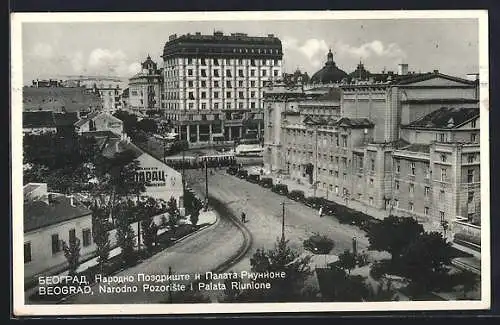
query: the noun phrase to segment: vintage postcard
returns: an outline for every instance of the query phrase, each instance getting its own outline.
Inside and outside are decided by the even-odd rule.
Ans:
[[[488,11],[324,11],[163,13],[12,13],[12,208],[14,315],[21,316],[251,313],[335,311],[444,310],[486,309],[490,307],[490,237],[488,116]]]

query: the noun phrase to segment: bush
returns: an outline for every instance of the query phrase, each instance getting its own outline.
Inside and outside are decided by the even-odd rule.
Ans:
[[[303,242],[303,245],[305,249],[317,254],[327,254],[333,249],[334,245],[334,241],[329,238],[328,237],[323,235],[315,234],[308,239]]]
[[[380,280],[383,276],[389,272],[389,266],[388,261],[380,261],[373,263],[370,269],[370,276],[375,280]]]

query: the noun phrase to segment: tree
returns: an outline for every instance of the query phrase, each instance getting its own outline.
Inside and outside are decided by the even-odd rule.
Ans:
[[[351,270],[355,268],[356,266],[356,255],[355,255],[348,250],[346,250],[341,254],[339,255],[339,259],[338,263],[339,267],[340,267],[345,270],[350,274]]]
[[[146,118],[148,119],[143,119],[138,122],[137,125],[137,129],[140,130],[141,130],[147,133],[156,133],[158,129],[158,126],[155,120],[154,119]]]
[[[122,215],[116,218],[117,222],[117,228],[116,237],[118,246],[121,248],[121,253],[122,263],[126,265],[132,265],[135,261],[136,255],[134,250],[135,242],[135,235],[128,218],[124,216],[123,206],[119,205],[117,213]]]
[[[173,197],[171,197],[167,204],[167,212],[169,216],[168,221],[169,226],[171,230],[175,233],[175,230],[178,224],[180,217],[180,212],[178,208],[176,199]]]
[[[473,272],[466,270],[464,270],[459,273],[455,275],[455,276],[458,281],[462,286],[463,294],[463,299],[467,299],[467,293],[475,290],[478,288],[480,281],[480,276],[476,274]]]
[[[328,254],[333,249],[334,245],[334,241],[324,235],[314,234],[306,240],[303,243],[304,248],[314,253],[321,254]]]
[[[199,220],[200,210],[201,212],[202,207],[202,203],[199,201],[195,199],[192,203],[192,206],[190,216],[191,225],[196,226]]]
[[[69,244],[64,241],[62,241],[64,255],[69,265],[69,275],[72,276],[76,274],[76,271],[79,263],[80,253],[80,241],[75,235],[74,237],[70,237],[69,242]]]
[[[370,249],[384,251],[391,253],[393,261],[398,260],[402,252],[424,232],[423,226],[414,219],[394,216],[389,216],[371,227],[371,231],[367,234],[370,245]]]
[[[158,227],[155,222],[151,219],[148,219],[141,222],[142,233],[144,245],[146,246],[146,249],[150,254],[153,250],[153,246],[156,244],[157,238]]]
[[[310,257],[300,257],[298,253],[290,248],[287,241],[284,238],[278,239],[274,249],[266,251],[264,250],[259,250],[250,258],[251,270],[254,272],[272,272],[285,274],[285,277],[279,277],[272,279],[267,279],[262,281],[271,282],[271,289],[259,291],[255,293],[251,293],[245,290],[238,299],[242,301],[284,302],[301,301],[305,281],[310,276],[311,272],[309,265]]]
[[[404,250],[398,267],[402,275],[409,279],[413,288],[424,291],[435,288],[443,278],[443,276],[447,276],[452,257],[451,244],[444,239],[439,232],[423,233],[416,239]]]
[[[125,133],[126,133],[132,137],[137,131],[137,123],[138,123],[136,115],[130,114],[125,111],[119,110],[115,112],[114,116],[123,121],[123,125]]]
[[[377,288],[375,289],[369,285],[369,289],[370,293],[368,299],[370,301],[393,301],[397,299],[396,296],[396,291],[393,286],[391,280],[380,280],[377,284]]]
[[[97,261],[99,265],[102,274],[104,267],[107,262],[109,257],[110,247],[109,235],[107,227],[107,216],[108,214],[105,208],[95,205],[91,208],[92,212],[92,234],[94,242],[96,245],[96,256],[98,257]]]

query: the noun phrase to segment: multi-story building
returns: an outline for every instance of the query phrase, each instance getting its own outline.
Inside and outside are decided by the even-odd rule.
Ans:
[[[317,194],[346,203],[353,201],[387,215],[391,213],[412,217],[438,226],[451,222],[457,216],[463,216],[471,221],[479,217],[479,133],[478,82],[445,75],[436,71],[429,73],[410,73],[407,65],[401,65],[398,73],[390,72],[378,74],[370,74],[361,63],[353,74],[329,73],[330,78],[317,77],[327,68],[331,69],[335,67],[329,54],[327,66],[311,78],[314,84],[304,86],[303,94],[294,94],[298,110],[272,114],[281,104],[280,100],[269,97],[269,102],[266,106],[266,115],[281,129],[266,128],[266,151],[275,153],[271,169],[268,162],[264,167],[273,172],[282,172],[297,182],[311,185],[317,189]],[[322,91],[328,98],[325,105],[319,105],[319,98],[310,96]],[[340,91],[340,98],[335,94]]]
[[[244,137],[248,133],[253,132],[259,139],[263,133],[263,101],[264,83],[274,78],[279,79],[282,73],[282,48],[281,41],[271,34],[266,37],[253,37],[240,33],[225,35],[221,32],[214,32],[213,35],[189,34],[180,36],[172,35],[165,45],[163,53],[164,67],[163,73],[165,98],[162,102],[168,119],[172,121],[181,137],[191,144],[204,145],[216,140],[230,141]]]
[[[145,115],[149,111],[160,111],[161,107],[161,100],[163,96],[162,90],[163,86],[163,77],[161,69],[157,69],[157,65],[148,54],[147,60],[141,63],[141,71],[129,79],[128,98],[128,110],[136,114]]]

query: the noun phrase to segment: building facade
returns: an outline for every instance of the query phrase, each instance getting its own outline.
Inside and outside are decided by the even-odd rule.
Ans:
[[[163,73],[164,81],[164,98],[162,102],[168,119],[173,122],[181,138],[192,144],[206,144],[217,140],[230,141],[244,137],[248,133],[253,133],[260,139],[263,132],[263,86],[265,82],[274,78],[280,78],[282,73],[282,50],[281,41],[272,34],[265,37],[251,37],[246,34],[236,33],[225,35],[221,32],[214,32],[214,35],[189,34],[180,36],[172,35],[165,45],[163,53],[164,67]]]
[[[74,123],[75,130],[79,135],[85,132],[98,131],[110,131],[120,136],[123,132],[123,121],[115,117],[107,112],[97,111],[88,114]]]
[[[416,74],[409,72],[407,65],[402,65],[397,73],[370,74],[360,63],[355,72],[347,76],[337,72],[337,80],[315,77],[316,84],[305,85],[303,93],[294,95],[297,100],[297,111],[273,112],[283,104],[279,99],[271,97],[266,105],[266,117],[278,127],[279,131],[271,127],[265,127],[265,151],[268,155],[264,168],[274,173],[282,173],[294,181],[312,186],[317,196],[322,196],[346,204],[353,201],[386,215],[393,214],[412,217],[440,228],[445,228],[459,215],[470,221],[476,220],[480,217],[479,176],[479,120],[478,85],[477,81],[458,78],[442,74],[437,71]],[[331,98],[320,105],[318,98],[310,96],[322,91],[327,96],[327,88]],[[340,91],[336,106],[332,91]]]
[[[163,77],[161,69],[158,69],[157,64],[148,56],[146,60],[141,65],[141,71],[129,79],[128,98],[128,105],[127,110],[138,115],[145,115],[149,111],[160,111],[162,104],[161,100],[163,97]]]
[[[80,255],[82,260],[92,255],[95,249],[91,233],[92,224],[91,211],[79,203],[70,196],[48,192],[46,184],[30,183],[24,186],[24,278],[29,280],[37,274],[47,274],[66,267],[67,261],[64,255],[62,241],[68,243],[71,237],[77,237],[80,241]]]

